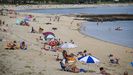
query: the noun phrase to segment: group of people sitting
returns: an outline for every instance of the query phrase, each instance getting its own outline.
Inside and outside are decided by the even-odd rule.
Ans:
[[[0,11],[0,15],[7,16],[7,15],[12,14],[16,15],[17,13],[15,10],[2,8]]]
[[[83,72],[87,72],[87,71],[83,69],[79,69],[76,65],[72,64],[73,65],[69,65],[69,64],[65,59],[65,63],[63,63],[63,59],[61,62],[60,60],[60,63],[62,70],[75,73]]]
[[[27,50],[27,46],[25,42],[23,41],[19,44],[15,41],[10,41],[12,42],[8,42],[5,47],[5,49],[15,50],[18,49]]]
[[[21,21],[20,24],[20,25],[25,26],[30,26],[30,24],[29,23],[25,21]]]
[[[63,56],[63,58],[60,62],[61,68],[65,71],[67,71],[75,73],[83,72],[87,72],[87,71],[83,69],[79,69],[75,64],[76,62],[76,58],[75,60],[74,54],[72,54],[68,55],[66,50],[63,50],[62,54]]]
[[[114,57],[114,56],[115,55],[111,54],[107,57],[109,57],[109,62],[113,64],[119,64],[119,58]]]
[[[75,64],[76,63],[76,59],[75,56],[77,57],[79,55],[84,56],[91,55],[91,53],[88,53],[87,50],[85,50],[82,52],[80,52],[76,55],[72,54],[74,53],[68,54],[66,50],[64,50],[62,51],[63,59],[59,59],[58,57],[60,56],[57,56],[57,59],[60,60],[60,65],[62,69],[62,70],[75,73],[83,72],[87,72],[87,70],[78,68]],[[113,58],[115,57],[111,54],[109,55],[110,63],[117,64],[119,64],[119,59],[117,58]],[[103,67],[99,67],[100,74],[103,75],[112,75],[110,73],[106,72],[106,71]],[[124,75],[128,75],[128,73],[126,72],[124,72]]]
[[[89,55],[93,55],[92,54],[87,52],[87,50],[85,50],[77,53],[77,57],[85,56]]]
[[[46,42],[44,44],[42,48],[43,49],[47,51],[51,50],[52,51],[56,52],[57,51],[62,52],[64,50],[59,46],[64,43],[63,42],[63,41],[59,39],[51,39]],[[42,37],[41,38],[42,40]]]

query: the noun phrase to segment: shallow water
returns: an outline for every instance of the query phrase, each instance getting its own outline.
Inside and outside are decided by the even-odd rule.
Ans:
[[[94,14],[115,14],[113,13],[117,14],[121,14],[119,13],[124,14],[133,14],[133,5],[128,5],[130,6],[98,6],[94,7],[82,8],[62,8],[48,9],[43,9],[29,10],[18,10],[18,12],[29,12],[36,13],[51,14],[77,14],[81,13]]]
[[[133,48],[133,21],[115,21],[111,22],[105,22],[101,23],[101,22],[97,24],[96,22],[89,22],[83,23],[83,25],[81,27],[81,33],[85,34],[98,39],[106,41],[117,44],[128,47]],[[121,27],[122,30],[114,30],[118,27]]]

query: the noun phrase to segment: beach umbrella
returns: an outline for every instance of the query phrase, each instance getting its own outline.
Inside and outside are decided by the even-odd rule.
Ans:
[[[58,43],[58,41],[54,39],[51,40],[47,43],[51,46],[56,46]]]
[[[133,62],[130,63],[133,68]]]
[[[96,58],[96,57],[88,55],[89,56],[84,56],[77,59],[81,62],[88,63],[99,63],[101,61]]]
[[[55,35],[54,34],[53,32],[45,32],[41,34],[45,35],[43,36],[47,36],[51,34],[51,35]]]
[[[70,43],[65,43],[61,45],[61,48],[76,48],[77,46],[77,45]]]
[[[46,39],[51,39],[55,38],[55,36],[50,34],[47,36],[46,35]]]
[[[55,36],[50,34],[44,37],[46,41],[48,41],[55,38]]]

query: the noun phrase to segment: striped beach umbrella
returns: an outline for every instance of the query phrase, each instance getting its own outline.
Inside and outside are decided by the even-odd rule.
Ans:
[[[96,58],[96,57],[88,55],[89,56],[84,56],[77,59],[81,62],[88,63],[99,63],[101,61]]]

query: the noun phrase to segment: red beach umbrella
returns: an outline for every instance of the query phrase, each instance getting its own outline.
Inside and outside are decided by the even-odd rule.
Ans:
[[[49,44],[51,46],[56,46],[58,43],[58,41],[54,39],[54,40],[49,41],[48,45]]]

